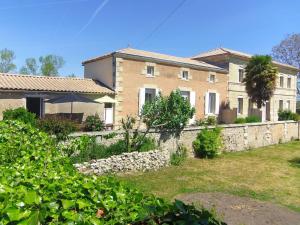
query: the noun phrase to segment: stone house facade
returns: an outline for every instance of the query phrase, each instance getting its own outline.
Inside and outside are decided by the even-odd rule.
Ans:
[[[221,105],[228,100],[227,90],[228,78],[228,74],[227,70],[201,61],[139,50],[130,48],[126,48],[109,54],[88,60],[83,62],[85,78],[90,78],[98,80],[115,91],[115,124],[119,124],[120,120],[127,115],[137,116],[138,115],[144,103],[151,100],[158,94],[167,95],[174,90],[179,89],[183,97],[187,99],[196,110],[196,115],[189,123],[194,123],[196,119],[203,118],[210,115],[219,116]]]
[[[237,117],[245,117],[252,114],[251,113],[255,107],[250,101],[242,81],[245,75],[244,70],[248,61],[253,56],[248,54],[225,48],[219,48],[206,52],[202,53],[196,56],[192,57],[192,59],[201,60],[228,70],[229,74],[228,89],[228,94],[229,104],[231,109],[236,109],[237,113]],[[278,111],[286,109],[296,112],[297,86],[297,74],[300,70],[295,67],[277,62],[273,61],[274,66],[278,67],[279,75],[277,81],[277,86],[273,96],[261,111],[261,116],[263,121],[278,121]]]

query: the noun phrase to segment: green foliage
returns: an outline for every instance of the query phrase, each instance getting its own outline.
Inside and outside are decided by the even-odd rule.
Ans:
[[[172,154],[171,157],[170,161],[171,165],[178,166],[182,164],[187,157],[187,148],[185,146],[181,145],[179,145],[175,153]]]
[[[266,54],[266,56],[262,55],[256,55],[251,58],[247,65],[245,70],[246,74],[244,81],[246,85],[246,90],[251,100],[257,104],[258,108],[261,108],[265,103],[267,101],[271,98],[274,92],[276,86],[276,82],[277,74],[278,73],[277,68],[272,65],[272,58]]]
[[[234,123],[238,124],[251,123],[256,123],[261,122],[261,120],[258,116],[252,115],[253,116],[249,116],[244,118],[240,117],[235,119]]]
[[[170,96],[165,97],[161,96],[156,97],[154,101],[148,102],[143,106],[141,118],[146,125],[151,128],[166,129],[173,131],[178,134],[182,131],[189,121],[193,116],[196,110],[191,106],[189,102],[182,97],[179,90],[171,92]]]
[[[85,162],[89,161],[93,159],[97,159],[106,158],[110,157],[114,155],[119,155],[123,153],[135,151],[142,152],[144,152],[156,149],[156,145],[154,139],[147,137],[145,137],[141,145],[137,146],[139,147],[135,149],[130,149],[130,151],[128,151],[126,141],[124,140],[120,140],[108,146],[101,144],[97,144],[94,139],[90,139],[90,141],[82,143],[80,142],[85,141],[86,141],[86,139],[82,140],[73,141],[73,144],[80,144],[80,146],[84,146],[84,148],[82,148],[71,145],[71,150],[66,149],[62,150],[65,152],[69,152],[73,153],[76,152],[79,154],[72,154],[71,161],[74,163],[78,163]],[[85,145],[87,142],[87,146]]]
[[[236,124],[242,124],[246,123],[246,119],[242,117],[238,117],[240,118],[236,118],[234,122]]]
[[[198,157],[205,158],[213,158],[218,155],[220,150],[222,146],[221,132],[221,128],[217,127],[216,128],[210,129],[206,128],[201,131],[197,136],[196,140],[193,142],[193,146],[195,153]]]
[[[103,138],[107,140],[110,139],[112,139],[117,136],[117,133],[116,132],[112,132],[106,135],[103,135]]]
[[[256,123],[261,122],[261,120],[258,116],[252,115],[253,116],[249,116],[245,118],[247,124],[248,123]]]
[[[208,116],[207,118],[201,119],[196,122],[196,125],[199,126],[213,126],[217,125],[217,118],[214,116]]]
[[[20,69],[20,73],[22,74],[31,75],[37,75],[38,73],[38,67],[37,62],[35,58],[27,58],[25,61],[25,66],[24,66]]]
[[[65,63],[64,59],[60,56],[52,55],[47,55],[44,57],[41,56],[39,59],[40,65],[41,63],[40,70],[42,75],[47,76],[59,76],[58,71],[61,67],[62,68]]]
[[[95,137],[91,137],[86,135],[76,138],[72,138],[67,141],[58,143],[57,147],[60,149],[62,153],[68,157],[72,157],[71,156],[80,154],[82,152],[86,151],[89,147],[95,143]]]
[[[186,224],[182,221],[192,221],[201,224],[223,224],[216,219],[213,214],[205,209],[198,211],[193,207],[187,206],[177,201],[172,205],[165,202],[161,199],[151,196],[147,196],[136,190],[110,177],[86,176],[77,172],[72,166],[68,158],[63,156],[50,137],[29,125],[16,121],[2,121],[0,125],[0,191],[0,223],[4,225],[23,224],[33,225],[44,224],[97,224],[162,224],[169,221],[173,224]],[[15,153],[13,158],[7,156],[7,146]]]
[[[64,140],[66,140],[69,134],[77,130],[78,129],[76,125],[73,121],[65,119],[63,119],[56,117],[52,117],[54,118],[48,118],[40,119],[37,124],[38,128],[47,133],[51,135],[55,135],[57,140],[59,141]]]
[[[287,110],[280,110],[278,113],[278,120],[281,121],[290,120],[299,121],[300,119],[298,114],[296,113],[291,112],[293,111]]]
[[[5,48],[0,51],[0,72],[2,73],[6,73],[14,71],[16,69],[16,65],[13,62],[14,58],[15,60],[15,55],[13,51]]]
[[[34,126],[36,125],[36,116],[34,113],[28,112],[25,108],[21,107],[14,109],[8,109],[3,112],[3,120],[16,120],[21,121],[27,124],[30,124]]]
[[[84,127],[85,131],[100,131],[104,130],[105,126],[103,121],[100,118],[98,114],[93,115],[87,116],[87,117],[84,123]]]

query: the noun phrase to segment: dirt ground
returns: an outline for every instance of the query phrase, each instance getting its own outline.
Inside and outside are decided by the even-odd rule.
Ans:
[[[194,193],[190,194],[183,194],[176,197],[176,199],[182,200],[183,202],[191,204],[192,203],[196,206],[200,206],[202,205],[206,208],[210,208],[214,207],[217,213],[221,218],[225,222],[229,225],[300,225],[300,213],[295,212],[287,208],[270,203],[256,200],[250,198],[234,196],[232,195],[220,193]]]

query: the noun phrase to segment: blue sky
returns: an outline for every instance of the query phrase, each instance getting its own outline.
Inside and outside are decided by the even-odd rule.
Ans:
[[[186,0],[182,6],[165,22],[165,18],[184,0],[1,0],[0,9],[0,49],[7,48],[14,50],[16,55],[15,62],[20,69],[27,57],[38,57],[49,53],[62,56],[66,62],[64,68],[60,70],[61,75],[67,75],[73,73],[81,77],[83,73],[82,61],[91,57],[96,56],[128,46],[153,51],[180,56],[192,56],[200,52],[221,46],[243,51],[249,53],[266,54],[288,34],[300,32],[300,1],[292,0],[259,0],[246,1],[238,0]],[[161,26],[151,35],[154,29],[161,24]]]

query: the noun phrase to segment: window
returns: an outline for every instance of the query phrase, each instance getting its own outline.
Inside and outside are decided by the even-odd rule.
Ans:
[[[279,110],[282,111],[283,109],[283,100],[279,100]]]
[[[287,80],[287,88],[291,88],[291,79],[290,76]]]
[[[280,76],[280,87],[282,87],[283,89],[284,85],[284,77],[282,76]]]
[[[208,113],[215,114],[216,110],[216,93],[209,93],[209,100]]]
[[[147,75],[150,76],[154,76],[154,66],[147,66]]]
[[[156,95],[156,89],[148,88],[146,88],[145,91],[145,102],[149,102],[153,101]]]
[[[214,74],[210,74],[209,78],[209,82],[214,83],[215,83],[215,75]]]
[[[238,106],[237,110],[238,114],[243,114],[243,98],[238,98]]]
[[[189,79],[189,72],[187,71],[182,71],[182,79],[187,80]]]
[[[291,108],[291,103],[289,99],[287,102],[287,109],[290,110]]]
[[[181,91],[181,95],[185,100],[190,101],[190,92],[188,91]]]
[[[244,69],[239,69],[239,82],[242,83],[244,78]]]

